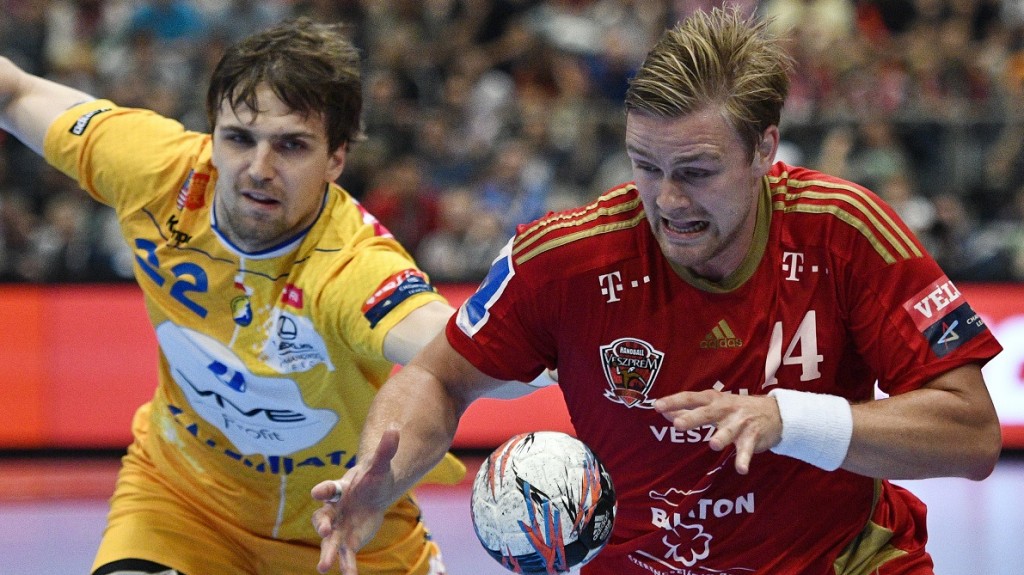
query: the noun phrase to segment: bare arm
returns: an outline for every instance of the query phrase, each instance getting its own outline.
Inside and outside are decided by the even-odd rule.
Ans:
[[[901,395],[853,406],[854,426],[852,441],[843,468],[861,474],[876,477],[910,479],[945,476],[957,476],[977,480],[983,479],[991,473],[1001,451],[1001,433],[998,418],[984,382],[980,367],[972,364],[955,369],[936,378],[920,389]]]
[[[386,358],[390,361],[404,366],[437,335],[443,332],[447,322],[454,311],[449,305],[435,300],[412,312],[392,328],[385,337],[383,351]],[[541,387],[554,383],[554,373],[548,372],[529,384],[516,381],[509,381],[488,391],[487,397],[498,399],[511,399],[525,395]]]
[[[475,368],[452,348],[443,333],[433,339],[422,352],[383,386],[372,404],[361,438],[359,463],[340,480],[323,482],[312,489],[312,497],[325,503],[313,516],[313,525],[322,538],[319,571],[326,572],[338,559],[342,573],[356,575],[355,552],[370,540],[382,522],[384,511],[440,461],[451,445],[460,417],[473,400],[501,385]],[[331,500],[341,491],[337,503]]]
[[[24,72],[8,59],[0,56],[0,128],[12,134],[28,147],[41,155],[46,132],[51,123],[64,111],[76,104],[94,99],[92,96],[80,91]]]
[[[391,329],[385,337],[383,349],[384,356],[391,362],[402,365],[408,364],[418,352],[430,342],[435,336],[443,331],[448,320],[454,312],[453,308],[447,304],[439,301],[433,301],[413,311]]]
[[[990,475],[1002,447],[997,415],[983,380],[980,367],[972,364],[949,371],[919,389],[903,394],[852,406],[853,433],[842,468],[866,476],[894,479],[916,479],[944,476],[958,476],[978,480]],[[753,455],[772,448],[780,442],[783,425],[775,399],[765,396],[741,396],[711,391],[681,393],[659,399],[654,406],[680,430],[711,424],[718,426],[709,446],[718,451],[734,443],[737,449],[736,468],[741,473],[747,473]]]

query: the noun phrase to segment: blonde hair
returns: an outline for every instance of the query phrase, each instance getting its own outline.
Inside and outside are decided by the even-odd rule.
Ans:
[[[711,12],[698,11],[666,32],[650,52],[628,88],[625,103],[627,113],[634,110],[666,117],[684,116],[710,105],[720,105],[752,153],[767,126],[779,124],[783,105],[788,92],[792,60],[784,51],[778,38],[769,31],[769,22],[744,15],[737,9],[714,8]]]

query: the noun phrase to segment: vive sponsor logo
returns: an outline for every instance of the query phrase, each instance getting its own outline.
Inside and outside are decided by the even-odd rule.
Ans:
[[[248,368],[239,356],[229,347],[207,335],[165,321],[156,328],[157,338],[166,358],[171,376],[181,390],[194,414],[219,431],[231,442],[231,449],[242,455],[287,456],[309,448],[324,439],[339,420],[336,411],[308,406],[298,384],[291,379],[258,375]]]

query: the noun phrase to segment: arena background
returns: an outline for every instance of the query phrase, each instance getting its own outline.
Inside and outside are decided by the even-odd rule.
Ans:
[[[198,131],[206,128],[201,106],[205,77],[226,43],[290,14],[348,23],[365,58],[367,140],[354,148],[340,183],[389,226],[455,303],[467,296],[517,220],[584,201],[630,175],[622,153],[622,97],[626,79],[664,26],[695,8],[723,4],[722,0],[29,0],[0,0],[0,52],[31,70],[125,105],[151,107]],[[984,369],[1003,426],[1005,450],[992,476],[980,483],[956,478],[904,481],[929,507],[929,537],[938,575],[1020,575],[1024,561],[1024,155],[1024,0],[728,0],[771,16],[791,30],[797,75],[784,114],[781,159],[836,174],[873,188],[896,209],[974,305],[1007,349]],[[94,202],[0,131],[0,549],[0,575],[87,572],[98,543],[134,409],[152,396],[157,346],[131,275],[132,255],[117,232],[112,210]],[[558,389],[550,388],[513,402],[480,401],[471,408],[456,436],[459,453],[470,464],[512,433],[533,429],[570,429]],[[452,488],[421,488],[417,492],[452,575],[499,575],[505,572],[482,553],[468,520],[468,484]],[[406,209],[435,217],[437,228],[430,234],[424,218],[402,226]],[[160,4],[180,11],[161,19],[149,9]]]

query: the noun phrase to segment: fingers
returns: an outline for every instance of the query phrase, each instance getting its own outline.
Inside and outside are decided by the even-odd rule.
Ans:
[[[311,491],[312,498],[318,501],[328,503],[333,503],[339,501],[342,490],[342,485],[341,480],[326,480],[314,486]]]
[[[692,429],[706,425],[713,425],[721,415],[721,410],[716,407],[715,401],[723,395],[719,392],[710,390],[701,392],[681,392],[657,399],[654,404],[655,409],[671,422],[679,430]]]
[[[337,516],[337,511],[333,506],[326,504],[314,512],[312,518],[312,524],[316,532],[322,538],[328,538],[333,531],[334,521]]]
[[[355,552],[352,547],[346,545],[342,545],[340,533],[333,533],[330,537],[324,538],[321,543],[321,549],[320,558],[317,567],[318,573],[328,573],[336,560],[341,574],[345,575],[358,575],[358,570]]]
[[[342,575],[358,575],[356,552],[379,526],[382,515],[375,520],[373,505],[381,497],[378,492],[390,485],[391,465],[398,450],[400,435],[397,427],[384,431],[372,457],[359,463],[340,479],[320,482],[311,489],[312,498],[323,503],[322,507],[313,513],[312,522],[314,529],[321,538],[321,550],[317,568],[319,573],[327,573],[336,563]]]
[[[721,395],[720,392],[710,390],[699,392],[681,392],[677,393],[657,399],[654,404],[655,409],[662,413],[693,409],[713,402],[717,395]]]
[[[763,396],[743,396],[709,390],[700,392],[681,392],[656,400],[654,407],[679,430],[688,430],[711,425],[716,429],[707,441],[710,449],[717,451],[725,450],[731,445],[735,446],[736,452],[735,468],[738,473],[747,475],[754,454],[768,449],[781,431],[781,418],[771,409],[770,398]]]
[[[736,456],[734,466],[737,472],[741,475],[746,475],[749,473],[751,461],[755,450],[755,444],[753,438],[748,434],[744,434],[738,440],[734,442],[736,447]]]
[[[340,501],[343,491],[343,486],[341,480],[334,480],[330,482],[334,485],[335,493],[326,501],[330,503],[335,503]]]
[[[343,575],[358,575],[357,565],[354,551],[350,548],[344,548],[338,553],[340,570]]]
[[[321,551],[319,561],[317,565],[317,569],[319,573],[327,573],[333,566],[335,559],[339,557],[336,537],[325,537],[321,542]]]

